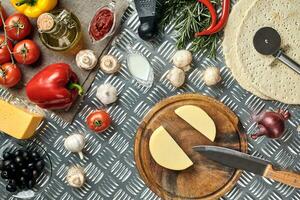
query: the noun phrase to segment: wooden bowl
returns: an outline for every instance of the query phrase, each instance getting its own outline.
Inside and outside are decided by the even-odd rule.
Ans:
[[[141,123],[138,129],[135,140],[135,157],[136,165],[141,177],[152,191],[162,198],[167,200],[182,199],[188,199],[207,200],[219,198],[232,189],[241,175],[241,171],[230,168],[210,160],[198,153],[192,150],[192,147],[198,145],[212,145],[221,146],[241,151],[246,153],[247,147],[246,135],[238,130],[238,119],[234,113],[227,107],[223,104],[212,98],[196,94],[185,94],[178,95],[165,99],[154,106]],[[174,171],[162,167],[155,162],[151,156],[149,149],[149,139],[154,130],[160,126],[163,126],[187,154],[194,163],[190,168],[180,171]],[[215,141],[213,143],[176,115],[174,110],[184,105],[193,105],[198,106],[207,112],[216,124],[217,134]]]

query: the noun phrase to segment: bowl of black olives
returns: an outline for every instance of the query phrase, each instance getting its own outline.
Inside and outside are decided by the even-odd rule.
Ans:
[[[42,189],[48,184],[52,174],[52,166],[50,158],[42,146],[32,141],[17,141],[7,140],[0,150],[0,159],[1,185],[4,185],[7,193],[5,196],[10,197],[10,196],[21,199],[26,199],[34,197],[43,191]]]

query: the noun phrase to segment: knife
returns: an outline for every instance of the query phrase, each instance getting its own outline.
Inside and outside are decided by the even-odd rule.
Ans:
[[[200,153],[206,157],[212,160],[233,168],[240,169],[260,175],[280,182],[294,187],[296,188],[300,188],[300,174],[288,171],[283,171],[274,169],[272,165],[267,161],[261,159],[241,152],[226,148],[222,147],[213,146],[200,145],[192,148],[196,151]]]

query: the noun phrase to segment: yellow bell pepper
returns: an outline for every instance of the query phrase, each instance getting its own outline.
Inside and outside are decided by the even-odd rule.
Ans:
[[[53,9],[57,5],[57,1],[59,0],[11,0],[12,5],[21,13],[31,18],[36,18],[40,16],[41,14],[49,11]]]

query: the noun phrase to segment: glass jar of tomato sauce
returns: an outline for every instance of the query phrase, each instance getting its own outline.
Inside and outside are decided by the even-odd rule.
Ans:
[[[116,4],[114,1],[109,4],[98,9],[96,12],[89,25],[88,31],[91,39],[93,43],[99,42],[114,34],[115,30],[116,22],[116,17],[115,8]]]

